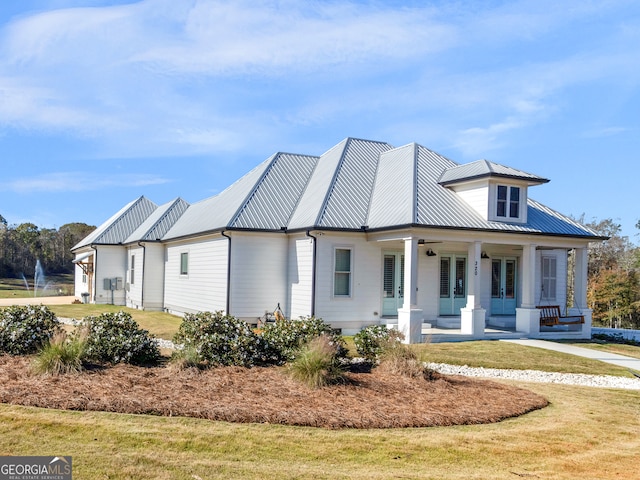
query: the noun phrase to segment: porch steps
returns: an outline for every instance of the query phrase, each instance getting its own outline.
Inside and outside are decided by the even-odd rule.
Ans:
[[[516,321],[516,317],[507,315],[502,315],[498,316],[491,316],[488,318],[487,325],[490,326],[507,329],[515,329]]]

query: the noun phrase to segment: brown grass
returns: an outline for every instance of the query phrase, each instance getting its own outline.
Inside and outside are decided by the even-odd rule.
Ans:
[[[548,403],[545,398],[522,388],[484,380],[439,376],[432,379],[401,377],[373,369],[373,373],[347,373],[347,384],[311,389],[288,377],[282,368],[245,368],[230,367],[205,370],[189,369],[178,371],[165,367],[144,368],[127,365],[92,369],[80,374],[53,376],[40,376],[28,373],[30,358],[22,357],[0,356],[0,402],[20,405],[82,411],[97,411],[191,417],[245,423],[262,423],[332,428],[380,428],[464,425],[496,422],[545,407]]]

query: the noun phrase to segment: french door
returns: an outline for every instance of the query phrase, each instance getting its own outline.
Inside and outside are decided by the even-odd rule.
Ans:
[[[404,254],[400,252],[385,252],[383,256],[383,289],[382,312],[382,316],[397,316],[398,309],[402,307],[404,300]]]
[[[491,315],[515,315],[517,303],[517,265],[516,258],[508,257],[493,257],[491,263],[491,272],[492,276],[491,285]]]
[[[440,315],[460,315],[460,309],[466,306],[467,298],[466,282],[467,278],[467,257],[462,255],[447,255],[445,254],[440,257],[440,300],[439,311]]]

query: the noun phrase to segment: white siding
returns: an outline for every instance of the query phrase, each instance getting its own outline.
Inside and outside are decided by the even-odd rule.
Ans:
[[[380,323],[380,319],[382,292],[382,252],[380,244],[367,241],[362,235],[342,233],[326,233],[318,237],[317,255],[316,315],[337,328],[342,328],[344,333],[354,333],[364,326]],[[352,248],[352,288],[350,297],[333,297],[333,278],[334,248]]]
[[[164,307],[164,270],[165,246],[159,243],[146,243],[144,251],[144,262],[143,266],[144,270],[143,298],[143,309],[158,311]]]
[[[489,211],[489,186],[487,181],[476,182],[459,185],[454,187],[454,191],[468,204],[481,215],[483,219],[487,220]]]
[[[418,308],[423,309],[424,321],[432,323],[434,325],[439,312],[439,264],[440,266],[439,256],[427,256],[426,253],[427,248],[432,248],[435,252],[436,248],[428,245],[418,249],[418,285],[417,300]]]
[[[125,305],[125,298],[124,279],[126,278],[127,260],[127,248],[120,246],[97,246],[97,262],[95,274],[95,286],[96,294],[95,303],[100,304],[104,304]],[[113,291],[104,289],[104,280],[108,278],[122,278],[123,289]]]
[[[288,304],[287,285],[287,252],[288,240],[285,234],[268,234],[231,232],[232,241],[231,254],[231,287],[230,310],[231,314],[244,320],[254,322],[267,311],[273,311],[279,303],[282,309],[286,310]]]
[[[142,308],[143,276],[146,277],[143,272],[144,260],[144,249],[140,246],[130,247],[127,254],[127,270],[125,280],[127,288],[127,300],[126,305],[132,308]],[[133,258],[135,258],[135,268],[132,275],[131,267]]]
[[[313,257],[314,242],[311,237],[303,236],[294,236],[289,239],[288,272],[288,281],[290,293],[288,310],[290,318],[295,319],[306,316],[311,315],[312,309]]]
[[[164,276],[165,280],[165,309],[173,313],[226,310],[228,240],[224,237],[218,235],[214,237],[195,239],[189,242],[173,243],[167,246],[166,251]],[[182,253],[188,253],[188,275],[180,275],[180,261]]]

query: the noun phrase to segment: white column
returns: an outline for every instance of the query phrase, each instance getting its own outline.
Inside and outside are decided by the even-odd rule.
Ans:
[[[412,344],[422,342],[422,333],[423,311],[417,307],[418,277],[418,239],[413,237],[403,238],[404,242],[405,267],[404,265],[404,303],[402,308],[398,309],[398,329],[404,336],[404,343]]]
[[[574,307],[582,309],[587,307],[586,297],[587,293],[588,267],[588,252],[587,248],[577,248],[575,251],[575,261],[574,284]]]
[[[404,302],[403,309],[415,308],[417,304],[417,289],[418,267],[418,239],[413,237],[404,239]]]
[[[516,309],[516,331],[525,333],[532,337],[539,337],[540,329],[540,312],[536,307],[535,283],[536,271],[536,244],[523,245],[522,266],[522,298],[521,307]]]
[[[481,307],[481,291],[480,287],[481,281],[481,242],[477,241],[469,244],[468,249],[467,293],[467,302],[466,307],[461,309],[461,333],[471,335],[475,338],[480,338],[484,337],[484,333],[486,316],[486,310]]]

